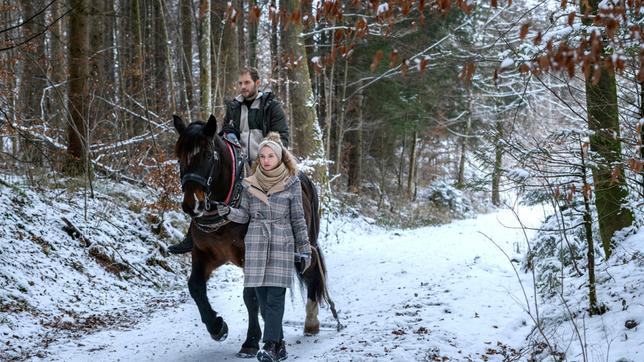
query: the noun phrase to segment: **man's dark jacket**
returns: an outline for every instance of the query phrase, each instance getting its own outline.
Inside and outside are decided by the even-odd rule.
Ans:
[[[254,129],[261,129],[264,137],[270,132],[279,132],[282,142],[285,147],[289,147],[289,137],[288,124],[283,110],[280,103],[275,98],[274,93],[267,91],[261,95],[260,100],[259,110],[251,112],[249,109],[249,128]],[[227,125],[233,125],[235,130],[239,135],[240,129],[240,125],[241,109],[242,103],[238,100],[242,98],[238,96],[237,98],[225,102],[226,108],[224,127],[223,131],[227,131]]]

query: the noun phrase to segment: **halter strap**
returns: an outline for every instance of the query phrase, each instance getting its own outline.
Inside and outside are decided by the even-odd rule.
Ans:
[[[225,142],[229,151],[231,155],[232,161],[232,171],[229,191],[226,198],[224,202],[227,206],[230,203],[233,191],[234,186],[236,181],[236,165],[237,161],[235,153],[231,146],[229,142]]]

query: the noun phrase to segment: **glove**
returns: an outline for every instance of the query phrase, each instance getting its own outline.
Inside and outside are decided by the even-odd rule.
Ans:
[[[311,265],[311,255],[302,253],[303,254],[295,254],[295,265],[297,270],[299,274],[304,274],[304,273]]]
[[[239,132],[232,123],[225,123],[222,128],[222,129],[219,134],[221,136],[222,136],[226,133],[231,133],[235,135],[237,139],[240,139],[240,135]]]
[[[227,205],[221,202],[217,202],[215,203],[218,214],[223,217],[227,216],[230,212],[230,207]]]

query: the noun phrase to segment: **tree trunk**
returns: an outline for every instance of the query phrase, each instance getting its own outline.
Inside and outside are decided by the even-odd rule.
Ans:
[[[143,43],[141,31],[141,21],[139,0],[123,0],[123,5],[121,8],[124,13],[125,25],[127,30],[122,32],[124,38],[122,42],[125,54],[123,68],[119,71],[123,73],[124,79],[122,93],[123,103],[127,109],[137,110],[137,106],[135,102],[141,103],[140,100],[143,99],[143,87],[144,79],[142,71],[143,67],[142,51]],[[129,130],[130,136],[141,134],[145,128],[145,124],[141,118],[128,113],[126,113],[126,118]]]
[[[363,132],[364,116],[363,112],[364,92],[362,87],[356,99],[357,105],[357,116],[355,129],[350,132],[351,148],[349,155],[348,186],[349,191],[356,193],[360,192],[362,180],[362,164],[363,146],[364,142],[363,137]],[[358,87],[360,87],[362,83],[358,83]]]
[[[295,66],[288,67],[289,90],[290,94],[290,106],[293,114],[292,121],[295,126],[291,129],[294,141],[293,148],[296,154],[309,162],[314,169],[313,177],[318,183],[322,183],[325,190],[328,184],[328,172],[321,131],[317,120],[308,69],[308,61],[304,59]],[[295,57],[305,54],[304,44],[299,35],[302,30],[302,23],[292,21],[284,32],[284,44],[286,53]],[[280,0],[280,8],[285,10],[290,14],[299,10],[299,0]],[[286,24],[282,24],[283,29]]]
[[[47,99],[47,111],[51,126],[60,129],[64,128],[65,93],[65,88],[63,83],[66,76],[65,71],[66,67],[65,62],[64,45],[63,41],[65,33],[63,23],[64,25],[67,17],[64,17],[51,27],[51,36],[49,40],[50,52],[49,60],[52,70],[50,77],[52,83],[55,87],[49,91]],[[59,1],[52,4],[52,18],[57,19],[63,15],[64,4]]]
[[[107,99],[111,99],[114,82],[113,74],[113,43],[111,22],[112,20],[110,2],[105,1],[99,2],[88,8],[88,15],[91,20],[88,24],[90,28],[90,39],[89,76],[87,85],[91,94]],[[99,122],[106,118],[109,111],[109,106],[103,101],[93,102],[91,112],[92,118]]]
[[[248,50],[246,44],[246,37],[245,30],[247,18],[246,13],[244,9],[244,0],[237,0],[238,6],[238,15],[236,25],[237,23],[237,32],[239,55],[238,64],[237,69],[248,65]]]
[[[201,120],[205,121],[211,112],[212,100],[212,84],[211,61],[211,18],[210,14],[211,4],[210,0],[200,0],[199,17],[199,58],[200,80],[199,84],[200,92],[199,116]]]
[[[464,135],[461,140],[459,160],[457,176],[457,188],[461,188],[465,186],[464,177],[464,173],[466,157],[467,144],[470,130],[471,126],[471,116],[468,117],[465,130]]]
[[[591,77],[586,78],[586,101],[589,129],[594,132],[590,138],[590,148],[598,157],[592,170],[595,193],[595,201],[598,217],[600,234],[606,259],[610,257],[612,250],[612,238],[615,232],[625,227],[632,225],[633,217],[630,210],[622,207],[628,195],[622,162],[616,85],[615,74],[600,64],[601,70],[600,78],[598,80]],[[589,0],[589,2],[580,2],[582,14],[588,5],[592,14],[597,14],[599,4],[599,0]],[[586,18],[582,21],[587,25],[592,25],[592,19]],[[603,57],[609,56],[603,51]],[[591,64],[591,70],[596,65]]]
[[[414,184],[416,174],[417,152],[417,144],[418,132],[416,128],[414,128],[411,138],[410,143],[409,152],[409,169],[407,183],[407,197],[410,198],[414,195],[414,188],[415,182]]]
[[[495,154],[495,159],[492,176],[492,203],[496,206],[500,206],[500,182],[502,167],[502,160],[503,152],[502,141],[504,136],[504,132],[503,123],[500,119],[495,122],[495,134],[494,138]]]
[[[639,126],[640,136],[639,148],[640,150],[640,161],[644,163],[644,82],[639,82],[640,100],[640,118],[638,126]],[[640,197],[644,197],[644,167],[640,172],[641,179],[640,182]]]
[[[587,244],[587,258],[589,305],[589,314],[591,315],[600,314],[597,302],[594,258],[595,260],[593,235],[592,230],[592,219],[590,207],[589,192],[584,190],[590,190],[590,186],[587,182],[587,169],[583,147],[580,142],[581,168],[584,188],[582,192],[584,201],[584,211],[583,215],[585,236]]]
[[[45,22],[45,12],[43,12],[22,26],[22,35],[26,39],[36,36],[20,49],[23,59],[23,69],[20,76],[21,78],[19,96],[16,100],[18,110],[17,115],[22,121],[23,126],[29,127],[46,121],[44,111],[41,107],[41,101],[42,93],[46,86],[47,72],[44,26]],[[26,161],[37,164],[42,162],[42,150],[30,139],[20,138],[24,141],[21,153]],[[33,16],[45,7],[45,2],[41,0],[21,0],[20,4],[25,19]]]
[[[257,40],[260,18],[255,16],[251,15],[248,18],[248,35],[249,39],[248,44],[248,65],[252,67],[257,67],[257,48],[258,44]],[[254,13],[257,11],[255,9],[259,10],[257,7],[257,0],[248,0],[249,13]]]
[[[154,92],[151,101],[154,110],[156,114],[167,114],[170,103],[169,92],[169,82],[166,51],[167,47],[167,43],[166,34],[162,4],[162,0],[157,0],[152,3],[153,13],[153,27],[154,31],[152,35],[151,33],[153,46],[150,50],[153,56],[154,68],[154,75],[152,79],[154,86]]]
[[[403,194],[403,179],[405,164],[406,141],[407,137],[406,136],[406,132],[403,132],[402,147],[399,158],[399,162],[397,182],[399,196]]]
[[[272,85],[273,92],[276,94],[280,94],[280,82],[279,57],[278,34],[278,15],[276,3],[276,0],[270,0],[270,8],[273,9],[272,15],[273,19],[271,23],[270,45],[271,53],[271,78],[274,82]]]
[[[67,134],[68,138],[68,146],[67,150],[69,157],[66,167],[65,172],[71,175],[83,174],[86,170],[85,165],[87,158],[87,147],[89,124],[87,110],[89,102],[87,81],[89,74],[89,62],[88,57],[90,28],[87,23],[87,0],[70,0],[73,10],[70,14],[69,45],[69,101],[68,108],[71,118],[68,124]]]
[[[158,61],[158,64],[161,68],[157,70],[163,73],[163,78],[165,81],[164,87],[167,91],[167,96],[163,98],[167,102],[162,113],[176,112],[177,108],[175,98],[176,96],[174,88],[173,66],[171,57],[171,53],[165,16],[164,4],[164,0],[158,0],[156,4],[158,11],[157,26],[159,33],[155,34],[157,39],[159,55],[162,59],[162,61]],[[157,94],[156,97],[161,96]],[[169,111],[167,107],[170,107]]]
[[[213,2],[213,44],[215,57],[213,63],[213,72],[216,80],[215,84],[214,105],[223,105],[225,99],[234,97],[237,93],[237,88],[239,57],[239,46],[237,34],[237,28],[229,17],[227,11],[228,7],[227,2]],[[217,118],[222,120],[226,110],[222,107],[218,107],[216,114]]]
[[[603,246],[607,259],[610,255],[612,250],[612,238],[615,232],[631,225],[633,218],[630,210],[622,207],[627,197],[627,192],[622,161],[615,75],[608,71],[602,65],[601,76],[597,85],[592,85],[592,79],[586,80],[586,97],[589,129],[594,132],[590,138],[591,151],[595,151],[599,158],[592,169],[595,191],[595,203],[597,210],[599,222],[599,228]]]
[[[182,109],[190,122],[192,118],[191,114],[194,107],[194,101],[193,90],[194,88],[192,74],[192,25],[193,7],[192,0],[180,0],[180,7],[181,46],[180,59],[181,64],[183,88],[184,92]]]

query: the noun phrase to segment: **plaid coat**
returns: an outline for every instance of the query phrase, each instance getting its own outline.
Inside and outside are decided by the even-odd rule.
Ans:
[[[288,288],[293,284],[294,266],[294,251],[301,253],[311,253],[302,201],[302,193],[300,181],[297,176],[292,176],[283,183],[278,184],[266,193],[262,192],[253,176],[244,179],[244,189],[239,208],[231,208],[227,217],[231,221],[238,223],[250,223],[245,237],[244,286],[248,287],[271,286]]]

